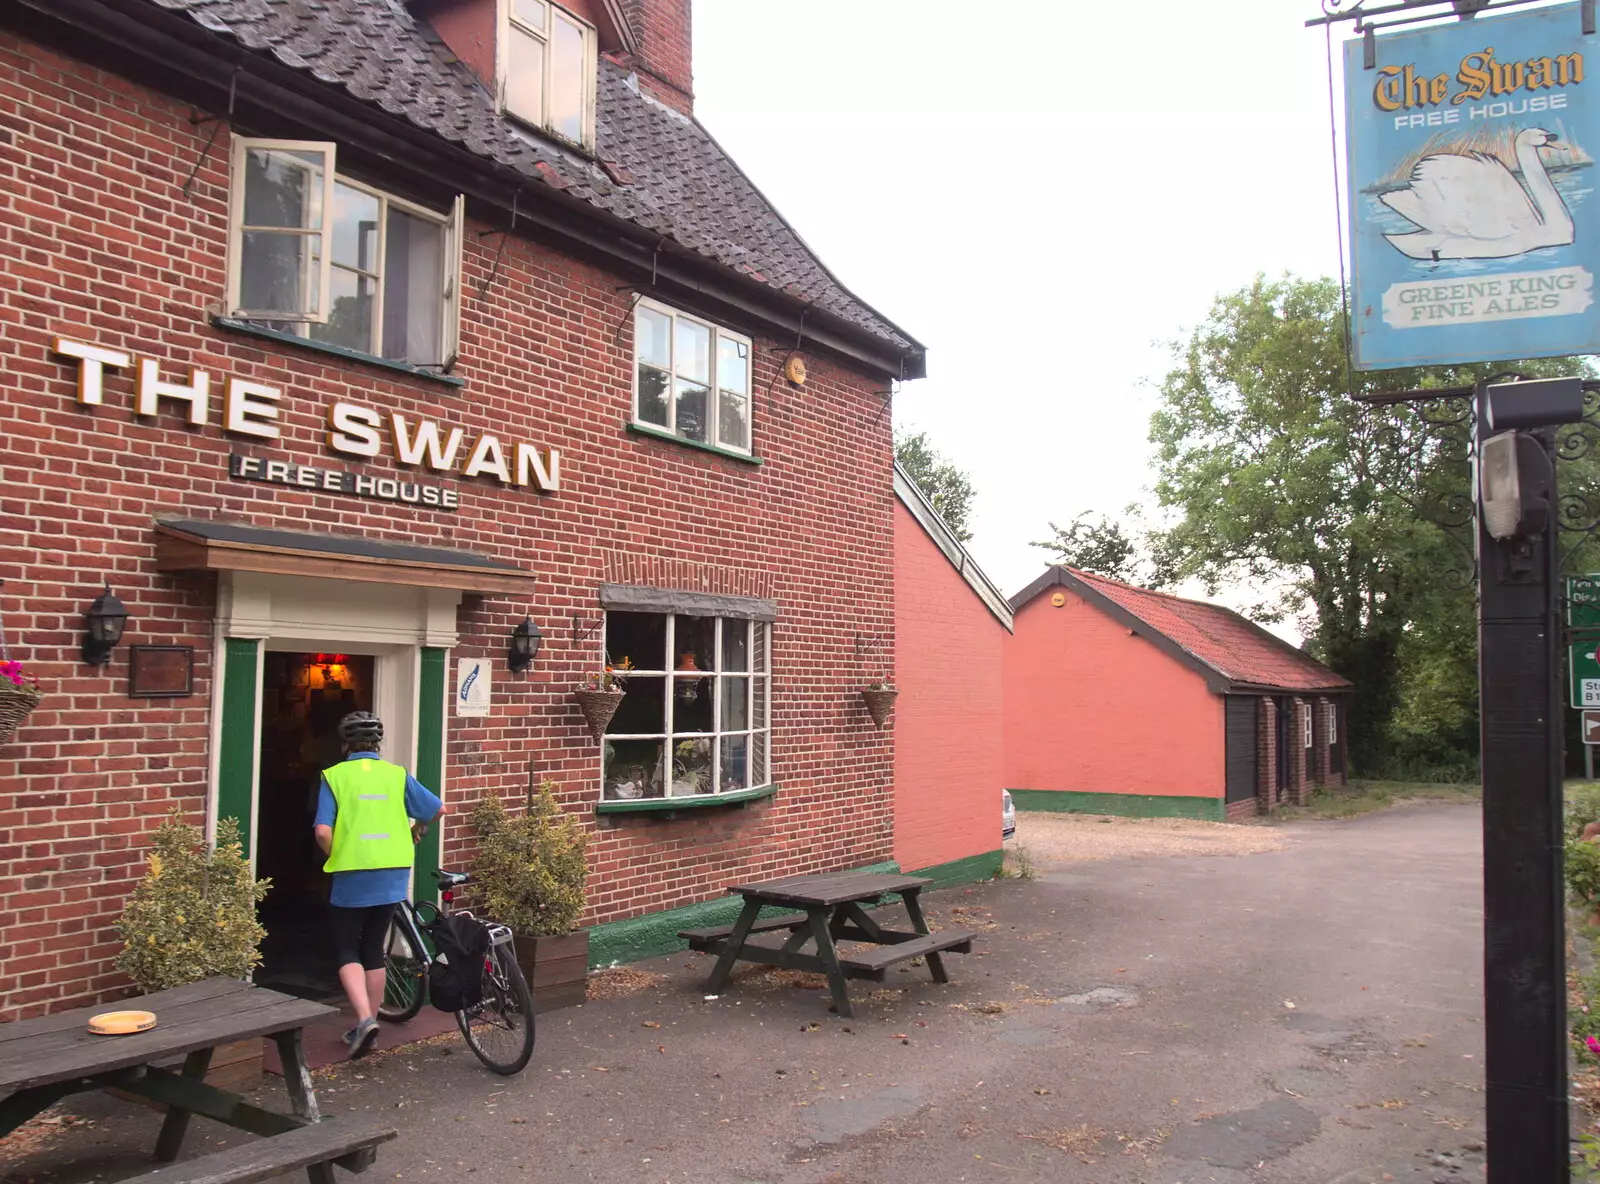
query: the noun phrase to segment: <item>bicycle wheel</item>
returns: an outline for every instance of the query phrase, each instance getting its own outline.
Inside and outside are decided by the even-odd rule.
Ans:
[[[458,1024],[469,1047],[490,1070],[509,1076],[523,1069],[531,1057],[535,1042],[533,1006],[531,992],[515,960],[511,945],[493,946],[485,958],[482,1000],[476,1005],[457,1013]]]
[[[427,951],[417,949],[412,929],[398,917],[391,924],[385,947],[385,987],[383,1000],[377,1009],[378,1017],[389,1022],[406,1022],[418,1014],[427,998]]]

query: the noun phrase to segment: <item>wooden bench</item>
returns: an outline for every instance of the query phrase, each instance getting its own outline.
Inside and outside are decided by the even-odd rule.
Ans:
[[[839,960],[841,967],[849,977],[868,978],[881,981],[888,968],[899,963],[944,952],[969,953],[975,933],[967,930],[953,929],[936,933],[924,934],[876,945],[847,954],[841,953]]]
[[[731,936],[735,923],[724,925],[679,931],[678,937],[687,941],[692,949],[703,950],[706,945]],[[751,925],[750,934],[786,929],[793,930],[808,923],[808,916],[803,913],[792,913],[758,920]]]
[[[325,1165],[337,1164],[352,1171],[364,1171],[373,1161],[377,1145],[396,1138],[396,1129],[380,1119],[341,1115],[279,1134],[152,1170],[137,1179],[158,1184],[243,1184],[270,1179],[282,1173],[306,1168],[312,1180],[327,1179],[331,1168]]]

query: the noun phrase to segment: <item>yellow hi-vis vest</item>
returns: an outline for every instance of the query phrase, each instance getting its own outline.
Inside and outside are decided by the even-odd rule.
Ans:
[[[329,872],[412,867],[414,848],[405,802],[406,770],[398,765],[371,758],[345,761],[323,772],[337,804],[331,852],[323,870]]]

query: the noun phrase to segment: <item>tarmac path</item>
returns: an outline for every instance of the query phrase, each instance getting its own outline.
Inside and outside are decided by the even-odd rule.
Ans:
[[[929,894],[933,922],[979,929],[978,954],[946,957],[954,982],[936,986],[920,967],[892,975],[881,992],[853,983],[857,1019],[830,1016],[824,993],[784,975],[741,976],[716,1000],[702,995],[710,959],[682,954],[644,964],[663,976],[642,992],[543,1016],[533,1065],[518,1079],[489,1076],[454,1037],[334,1069],[317,1083],[324,1110],[391,1113],[401,1132],[365,1179],[754,1184],[924,1184],[960,1181],[1049,1181],[1067,1184],[1424,1184],[1482,1180],[1480,813],[1474,805],[1401,806],[1348,821],[1283,824],[1283,849],[1221,857],[1176,855],[1069,864],[1036,859],[1037,877]],[[38,1138],[0,1170],[0,1181],[63,1184],[128,1177],[153,1144],[156,1116],[97,1096],[69,1104],[95,1122]],[[223,1129],[196,1119],[193,1151],[226,1137]]]

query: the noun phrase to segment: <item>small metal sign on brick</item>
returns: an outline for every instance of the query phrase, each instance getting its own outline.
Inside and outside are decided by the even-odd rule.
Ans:
[[[491,686],[490,665],[487,660],[479,658],[460,658],[457,665],[456,712],[457,717],[486,717],[489,713],[491,702]]]

